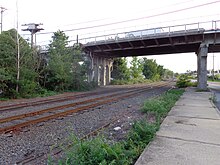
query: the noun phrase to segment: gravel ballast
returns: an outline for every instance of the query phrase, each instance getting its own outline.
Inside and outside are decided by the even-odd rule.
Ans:
[[[111,123],[106,129],[103,130],[103,134],[114,140],[119,140],[123,139],[134,121],[145,117],[139,110],[145,100],[150,97],[153,97],[162,93],[169,89],[171,87],[163,87],[159,89],[154,89],[129,98],[114,102],[94,108],[81,112],[69,115],[65,117],[61,117],[27,127],[23,128],[19,131],[0,135],[0,165],[13,164],[47,164],[47,153],[51,153],[55,151],[52,150],[60,146],[64,147],[71,142],[69,137],[72,133],[79,137],[83,137],[83,136],[107,123]],[[112,120],[120,116],[124,116],[112,123]],[[35,160],[31,160],[32,157],[40,157]],[[42,105],[41,108],[47,107],[49,105]],[[121,128],[119,130],[115,130],[116,126]],[[106,89],[111,90],[109,86]],[[57,158],[52,156],[52,160],[53,159]],[[102,89],[98,91],[105,90],[105,88]],[[90,96],[90,98],[98,96]],[[26,159],[29,161],[22,161]]]

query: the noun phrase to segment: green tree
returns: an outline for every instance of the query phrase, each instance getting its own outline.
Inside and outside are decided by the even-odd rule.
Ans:
[[[163,66],[162,65],[158,65],[157,68],[157,72],[160,76],[161,79],[164,75],[165,71],[165,70]]]
[[[142,72],[143,68],[142,64],[138,58],[136,57],[132,57],[132,61],[130,63],[131,65],[130,70],[132,79],[133,78],[142,78]]]
[[[174,72],[168,69],[165,69],[164,74],[164,78],[169,79],[174,77]]]
[[[142,60],[143,66],[143,75],[144,75],[146,79],[149,79],[154,80],[159,78],[157,77],[160,77],[158,73],[157,66],[158,68],[157,62],[156,64],[156,60],[151,59],[143,58],[143,62]]]
[[[18,54],[17,50],[18,46],[17,41],[17,32],[15,29],[11,29],[11,30],[3,32],[0,35],[0,79],[1,83],[0,87],[3,92],[3,95],[10,97],[22,96],[23,97],[27,96],[33,93],[37,85],[38,84],[34,81],[36,76],[35,71],[33,67],[33,62],[34,62],[31,55],[31,49],[28,43],[19,35],[18,34],[19,41],[20,57],[19,61],[18,61],[17,54]],[[20,69],[20,77],[18,81],[16,80],[17,74],[17,63],[19,62],[20,66],[19,71]],[[17,91],[15,89],[18,84],[20,86],[19,91],[15,92]]]
[[[48,69],[47,67],[48,73],[46,87],[51,90],[62,91],[68,89],[72,81],[71,70],[72,58],[71,54],[71,50],[68,46],[68,36],[66,36],[63,32],[59,30],[60,31],[55,32],[53,36],[52,35],[52,40],[49,46],[48,53],[49,62],[48,63]]]
[[[88,59],[87,58],[86,54],[83,53],[80,46],[80,45],[74,45],[73,48],[73,54],[72,59],[73,57],[72,66],[72,73],[73,79],[72,84],[71,86],[73,90],[84,90],[90,87],[86,80],[87,78],[87,72],[89,68],[90,63]]]
[[[113,70],[111,76],[112,74],[112,78],[119,80],[128,80],[130,79],[130,75],[129,68],[127,66],[127,62],[126,58],[116,58],[115,60],[114,58],[113,66]]]

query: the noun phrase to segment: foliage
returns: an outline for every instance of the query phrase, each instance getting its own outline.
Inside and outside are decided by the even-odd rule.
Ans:
[[[130,72],[128,67],[127,66],[127,62],[126,58],[116,58],[115,60],[114,58],[113,66],[113,70],[111,74],[113,79],[122,80],[129,80],[130,78]]]
[[[118,58],[114,60],[113,66],[113,70],[112,75],[113,81],[111,81],[111,84],[118,85],[128,84],[143,83],[145,82],[144,78],[145,76],[146,81],[158,81],[164,78],[168,79],[173,78],[174,73],[171,71],[167,69],[164,69],[164,67],[160,65],[157,64],[155,60],[151,59],[143,58],[144,59],[139,59],[136,57],[132,57],[132,61],[130,63],[131,65],[129,69],[127,66],[127,62],[125,58]]]
[[[3,96],[8,97],[12,97],[14,98],[19,96],[22,97],[26,97],[27,93],[34,93],[35,91],[35,86],[36,88],[37,84],[35,81],[36,75],[35,69],[33,66],[34,62],[35,62],[32,57],[31,49],[28,43],[19,35],[18,36],[19,40],[20,56],[20,58],[18,62],[17,53],[18,55],[17,49],[18,45],[17,44],[17,32],[15,29],[11,29],[11,30],[3,32],[0,35],[0,79],[1,83],[0,88],[3,92]],[[17,76],[18,72],[17,63],[21,64],[20,65],[20,78],[17,82]],[[19,88],[18,93],[15,89],[18,84]],[[28,89],[28,92],[26,90]]]
[[[48,55],[49,61],[47,70],[48,70],[47,82],[46,87],[47,88],[51,90],[59,91],[63,91],[67,89],[68,89],[70,83],[72,79],[71,75],[70,77],[71,67],[71,61],[72,63],[71,53],[70,49],[67,47],[68,43],[68,38],[62,31],[58,31],[57,33],[56,31],[52,37],[52,40],[50,46],[49,44]]]
[[[90,139],[82,140],[78,139],[77,137],[73,136],[72,141],[73,143],[71,149],[67,153],[65,159],[59,161],[59,164],[73,165],[77,164],[86,165],[93,165],[97,164],[104,165],[132,165],[148,143],[153,139],[158,128],[155,124],[149,124],[144,121],[134,122],[132,129],[129,133],[126,141],[117,142],[113,143],[108,142],[108,140],[103,137],[98,137]],[[53,162],[50,158],[48,164],[53,164]]]
[[[133,124],[130,132],[129,132],[125,141],[115,142],[109,141],[103,137],[98,137],[82,140],[78,139],[76,136],[72,136],[73,143],[71,149],[67,151],[67,155],[65,159],[59,161],[59,164],[72,165],[78,164],[83,165],[97,165],[95,164],[104,165],[130,165],[134,164],[137,159],[144,149],[149,142],[152,141],[155,136],[156,132],[159,128],[159,123],[161,122],[161,118],[164,117],[171,108],[179,98],[184,91],[182,90],[170,90],[159,97],[145,102],[143,109],[144,112],[152,112],[156,114],[158,120],[154,123],[149,123],[144,120],[137,121]],[[48,165],[56,164],[50,158],[49,160]]]
[[[60,92],[68,90],[74,91],[75,90],[87,90],[95,87],[94,83],[89,83],[86,81],[87,71],[89,65],[89,61],[86,57],[86,55],[82,53],[80,45],[68,46],[68,37],[61,31],[56,31],[52,37],[52,40],[50,44],[48,49],[49,53],[41,53],[41,48],[36,46],[32,48],[30,46],[19,34],[18,36],[19,40],[20,56],[20,60],[18,57],[18,53],[17,32],[15,29],[11,29],[11,30],[0,33],[0,93],[2,98],[32,97],[37,96],[42,96],[47,95],[52,93],[49,91],[55,91]],[[18,73],[21,73],[18,79]],[[18,68],[18,64],[20,64],[20,68]]]
[[[144,77],[142,75],[142,68],[143,70],[140,60],[139,61],[137,57],[132,57],[132,61],[130,63],[131,65],[130,70],[132,79],[136,79]]]
[[[164,69],[164,78],[166,79],[170,79],[174,77],[174,72],[168,69]]]
[[[75,45],[72,47],[68,46],[68,36],[64,35],[66,34],[61,31],[57,31],[59,32],[55,32],[50,45],[49,48],[49,53],[48,55],[49,61],[47,69],[47,77],[46,88],[50,90],[60,91],[75,90],[79,91],[80,90],[87,90],[94,87],[93,83],[89,84],[86,80],[86,76],[89,64],[89,62],[86,57],[85,54],[83,54],[79,45]]]
[[[144,75],[146,79],[148,79],[156,81],[160,80],[162,76],[163,76],[165,72],[163,68],[163,66],[157,64],[156,61],[156,60],[151,59],[143,58],[142,62],[143,68],[143,75]]]
[[[187,87],[192,86],[196,87],[197,86],[197,82],[191,82],[190,77],[188,74],[181,74],[178,78],[177,83],[176,81],[176,86],[180,88],[183,88]]]
[[[159,98],[155,98],[145,101],[144,105],[142,109],[143,112],[149,113],[149,112],[154,114],[156,117],[157,122],[160,123],[162,118],[164,118],[170,110],[174,105],[176,101],[177,101],[184,91],[185,90],[171,90],[158,97]]]
[[[111,83],[113,85],[124,85],[133,84],[148,83],[152,82],[152,81],[147,79],[141,78],[134,78],[128,81],[129,80],[112,80]]]

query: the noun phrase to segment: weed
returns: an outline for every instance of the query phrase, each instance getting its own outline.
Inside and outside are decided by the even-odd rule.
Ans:
[[[126,141],[114,142],[109,142],[106,138],[98,136],[99,137],[84,139],[86,140],[81,140],[72,134],[72,140],[73,145],[70,150],[68,150],[66,154],[66,158],[62,160],[59,160],[58,164],[61,165],[123,165],[130,165],[134,164],[137,159],[144,149],[149,142],[152,141],[155,136],[156,132],[159,128],[160,122],[161,122],[161,118],[165,117],[168,112],[175,103],[179,98],[184,91],[185,90],[170,90],[159,97],[146,101],[143,108],[142,107],[143,112],[151,112],[155,114],[157,119],[154,123],[149,123],[144,120],[136,121],[133,125],[131,130],[128,134]],[[53,164],[50,157],[47,164]]]
[[[156,122],[159,122],[160,124],[162,117],[163,119],[174,105],[176,101],[177,101],[184,91],[185,90],[170,90],[159,97],[157,98],[152,99],[145,101],[144,105],[142,109],[142,112],[150,112],[154,114],[155,114],[156,118]]]

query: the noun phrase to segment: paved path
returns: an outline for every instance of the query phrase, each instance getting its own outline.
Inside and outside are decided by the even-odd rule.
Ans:
[[[137,161],[135,165],[220,165],[220,116],[218,111],[215,107],[210,100],[212,94],[209,92],[197,92],[192,88],[188,88],[187,90],[176,104],[172,109],[161,125],[160,129],[157,133],[156,138],[146,148],[142,154]]]

